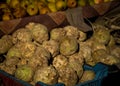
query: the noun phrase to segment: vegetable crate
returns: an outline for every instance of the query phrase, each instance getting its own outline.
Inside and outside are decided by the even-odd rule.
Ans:
[[[32,86],[32,85],[24,81],[20,80],[9,74],[2,70],[0,70],[0,86]]]
[[[88,65],[84,65],[84,69],[87,70],[91,70],[95,71],[96,75],[94,79],[86,82],[84,83],[77,84],[76,86],[101,86],[101,85],[103,78],[105,78],[108,74],[108,67],[105,65],[101,63],[100,63],[96,64],[96,65],[92,67]],[[0,86],[32,86],[32,85],[22,80],[20,80],[9,74],[2,70],[0,70]],[[51,86],[49,85],[48,85],[42,82],[37,82],[35,86]],[[62,83],[60,83],[52,85],[53,86],[66,86]]]
[[[96,64],[94,67],[92,67],[88,65],[84,65],[84,69],[87,70],[93,70],[96,74],[95,78],[93,80],[87,81],[87,82],[76,85],[77,86],[101,86],[102,82],[102,81],[106,76],[107,78],[108,72],[108,68],[105,64],[101,63]]]
[[[78,86],[101,86],[102,82],[102,81],[106,76],[107,78],[108,72],[108,68],[105,64],[101,63],[97,63],[96,65],[92,67],[88,65],[84,65],[84,70],[93,70],[96,74],[95,78],[92,80],[82,83],[75,85]],[[49,86],[51,85],[48,85],[42,82],[38,82],[37,84],[36,82],[36,86]],[[51,86],[65,86],[64,84],[60,83],[56,84]]]

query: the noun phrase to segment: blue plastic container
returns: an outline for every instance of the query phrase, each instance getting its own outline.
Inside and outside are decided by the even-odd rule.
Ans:
[[[101,86],[102,82],[102,81],[106,76],[107,78],[108,72],[108,68],[105,64],[101,63],[96,64],[94,67],[92,67],[88,65],[84,65],[84,70],[93,70],[96,74],[95,78],[92,80],[90,80],[86,82],[75,85],[78,86]]]
[[[37,82],[35,86],[66,86],[62,83],[60,83],[52,85],[48,85],[42,82]]]
[[[33,86],[30,84],[22,80],[20,80],[14,77],[15,77],[5,72],[6,71],[0,70],[0,79],[1,79],[1,82],[3,84],[2,86]],[[1,86],[1,85],[0,85]]]
[[[93,70],[96,74],[95,78],[92,80],[90,80],[86,82],[75,85],[78,86],[101,86],[101,85],[103,78],[107,77],[108,73],[108,68],[105,64],[99,63],[96,64],[96,65],[92,67],[88,65],[84,65],[83,69],[84,67],[84,70]],[[48,85],[42,82],[38,82],[37,84],[36,82],[36,86],[50,86],[52,85]],[[60,83],[56,84],[51,86],[66,86],[64,84]]]
[[[92,67],[88,65],[84,65],[84,70],[93,70],[96,74],[95,78],[92,80],[88,81],[84,83],[77,84],[76,86],[101,86],[101,83],[104,77],[105,78],[108,74],[108,67],[105,65],[101,63],[96,64],[94,67]],[[33,86],[27,82],[26,82],[22,80],[20,80],[13,76],[9,74],[2,70],[0,70],[0,78],[2,81],[4,85],[2,86]],[[37,86],[65,86],[64,83],[59,83],[52,85],[48,85],[42,82],[38,82],[34,85]]]

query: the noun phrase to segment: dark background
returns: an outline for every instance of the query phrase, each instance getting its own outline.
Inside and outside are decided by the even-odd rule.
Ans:
[[[115,65],[111,66],[109,68],[108,76],[104,78],[102,82],[102,86],[120,86],[120,69]]]

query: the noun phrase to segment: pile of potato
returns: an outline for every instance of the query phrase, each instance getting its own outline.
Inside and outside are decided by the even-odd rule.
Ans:
[[[58,83],[63,83],[67,86],[75,86],[76,84],[85,82],[85,81],[94,79],[95,75],[94,71],[86,71],[83,69],[83,65],[86,64],[93,66],[99,62],[106,63],[104,64],[111,65],[116,64],[120,62],[119,58],[120,56],[119,50],[120,48],[116,45],[115,44],[114,38],[110,35],[109,31],[106,27],[99,25],[95,25],[93,33],[90,38],[87,38],[87,33],[84,32],[73,26],[69,25],[64,27],[60,27],[54,28],[50,31],[48,30],[46,26],[39,23],[29,22],[26,26],[22,28],[18,28],[15,32],[9,35],[3,35],[0,40],[0,54],[4,55],[6,59],[1,63],[0,64],[0,69],[5,71],[6,72],[11,74],[17,78],[25,81],[32,84],[34,86],[36,82],[41,81],[45,83],[50,85]],[[88,77],[90,78],[85,78]]]

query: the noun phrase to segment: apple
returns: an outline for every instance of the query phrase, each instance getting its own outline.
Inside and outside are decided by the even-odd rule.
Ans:
[[[23,0],[20,2],[20,6],[25,9],[26,9],[30,2],[28,1],[30,0]]]
[[[13,19],[13,16],[11,12],[5,12],[2,16],[2,20],[4,21]]]
[[[40,1],[45,3],[46,5],[47,3],[47,1],[45,0],[40,0]]]
[[[78,2],[78,6],[85,6],[86,5],[86,1],[84,0],[78,0],[77,4]]]
[[[49,8],[47,7],[45,7],[39,10],[39,14],[46,14],[51,12]]]
[[[94,1],[95,0],[88,0],[89,5],[93,6],[95,4]]]
[[[94,3],[97,4],[104,2],[104,0],[94,0]]]
[[[9,4],[10,4],[10,1],[12,0],[6,0],[6,3]]]
[[[29,4],[26,10],[29,15],[32,16],[37,14],[38,12],[38,8],[36,4],[32,3],[30,4]]]
[[[38,1],[37,3],[38,9],[41,9],[47,6],[46,3],[42,2],[43,1]]]
[[[67,0],[67,7],[69,8],[73,8],[77,6],[77,1],[75,0]]]
[[[114,0],[104,0],[104,2],[109,2]]]
[[[51,2],[50,1],[47,5],[48,7],[51,11],[52,12],[57,12],[56,6],[55,3]]]
[[[5,3],[0,3],[0,9],[8,8],[8,5]]]
[[[13,14],[15,18],[21,18],[25,16],[26,14],[26,10],[23,8],[19,6],[15,8],[14,9]]]
[[[55,4],[56,4],[56,9],[58,10],[62,10],[66,9],[66,5],[67,6],[65,1],[63,0],[57,0]]]
[[[16,5],[17,7],[20,3],[20,0],[10,0],[10,5],[9,3],[10,8],[16,8]]]
[[[46,0],[47,2],[51,2],[55,3],[57,0]]]

